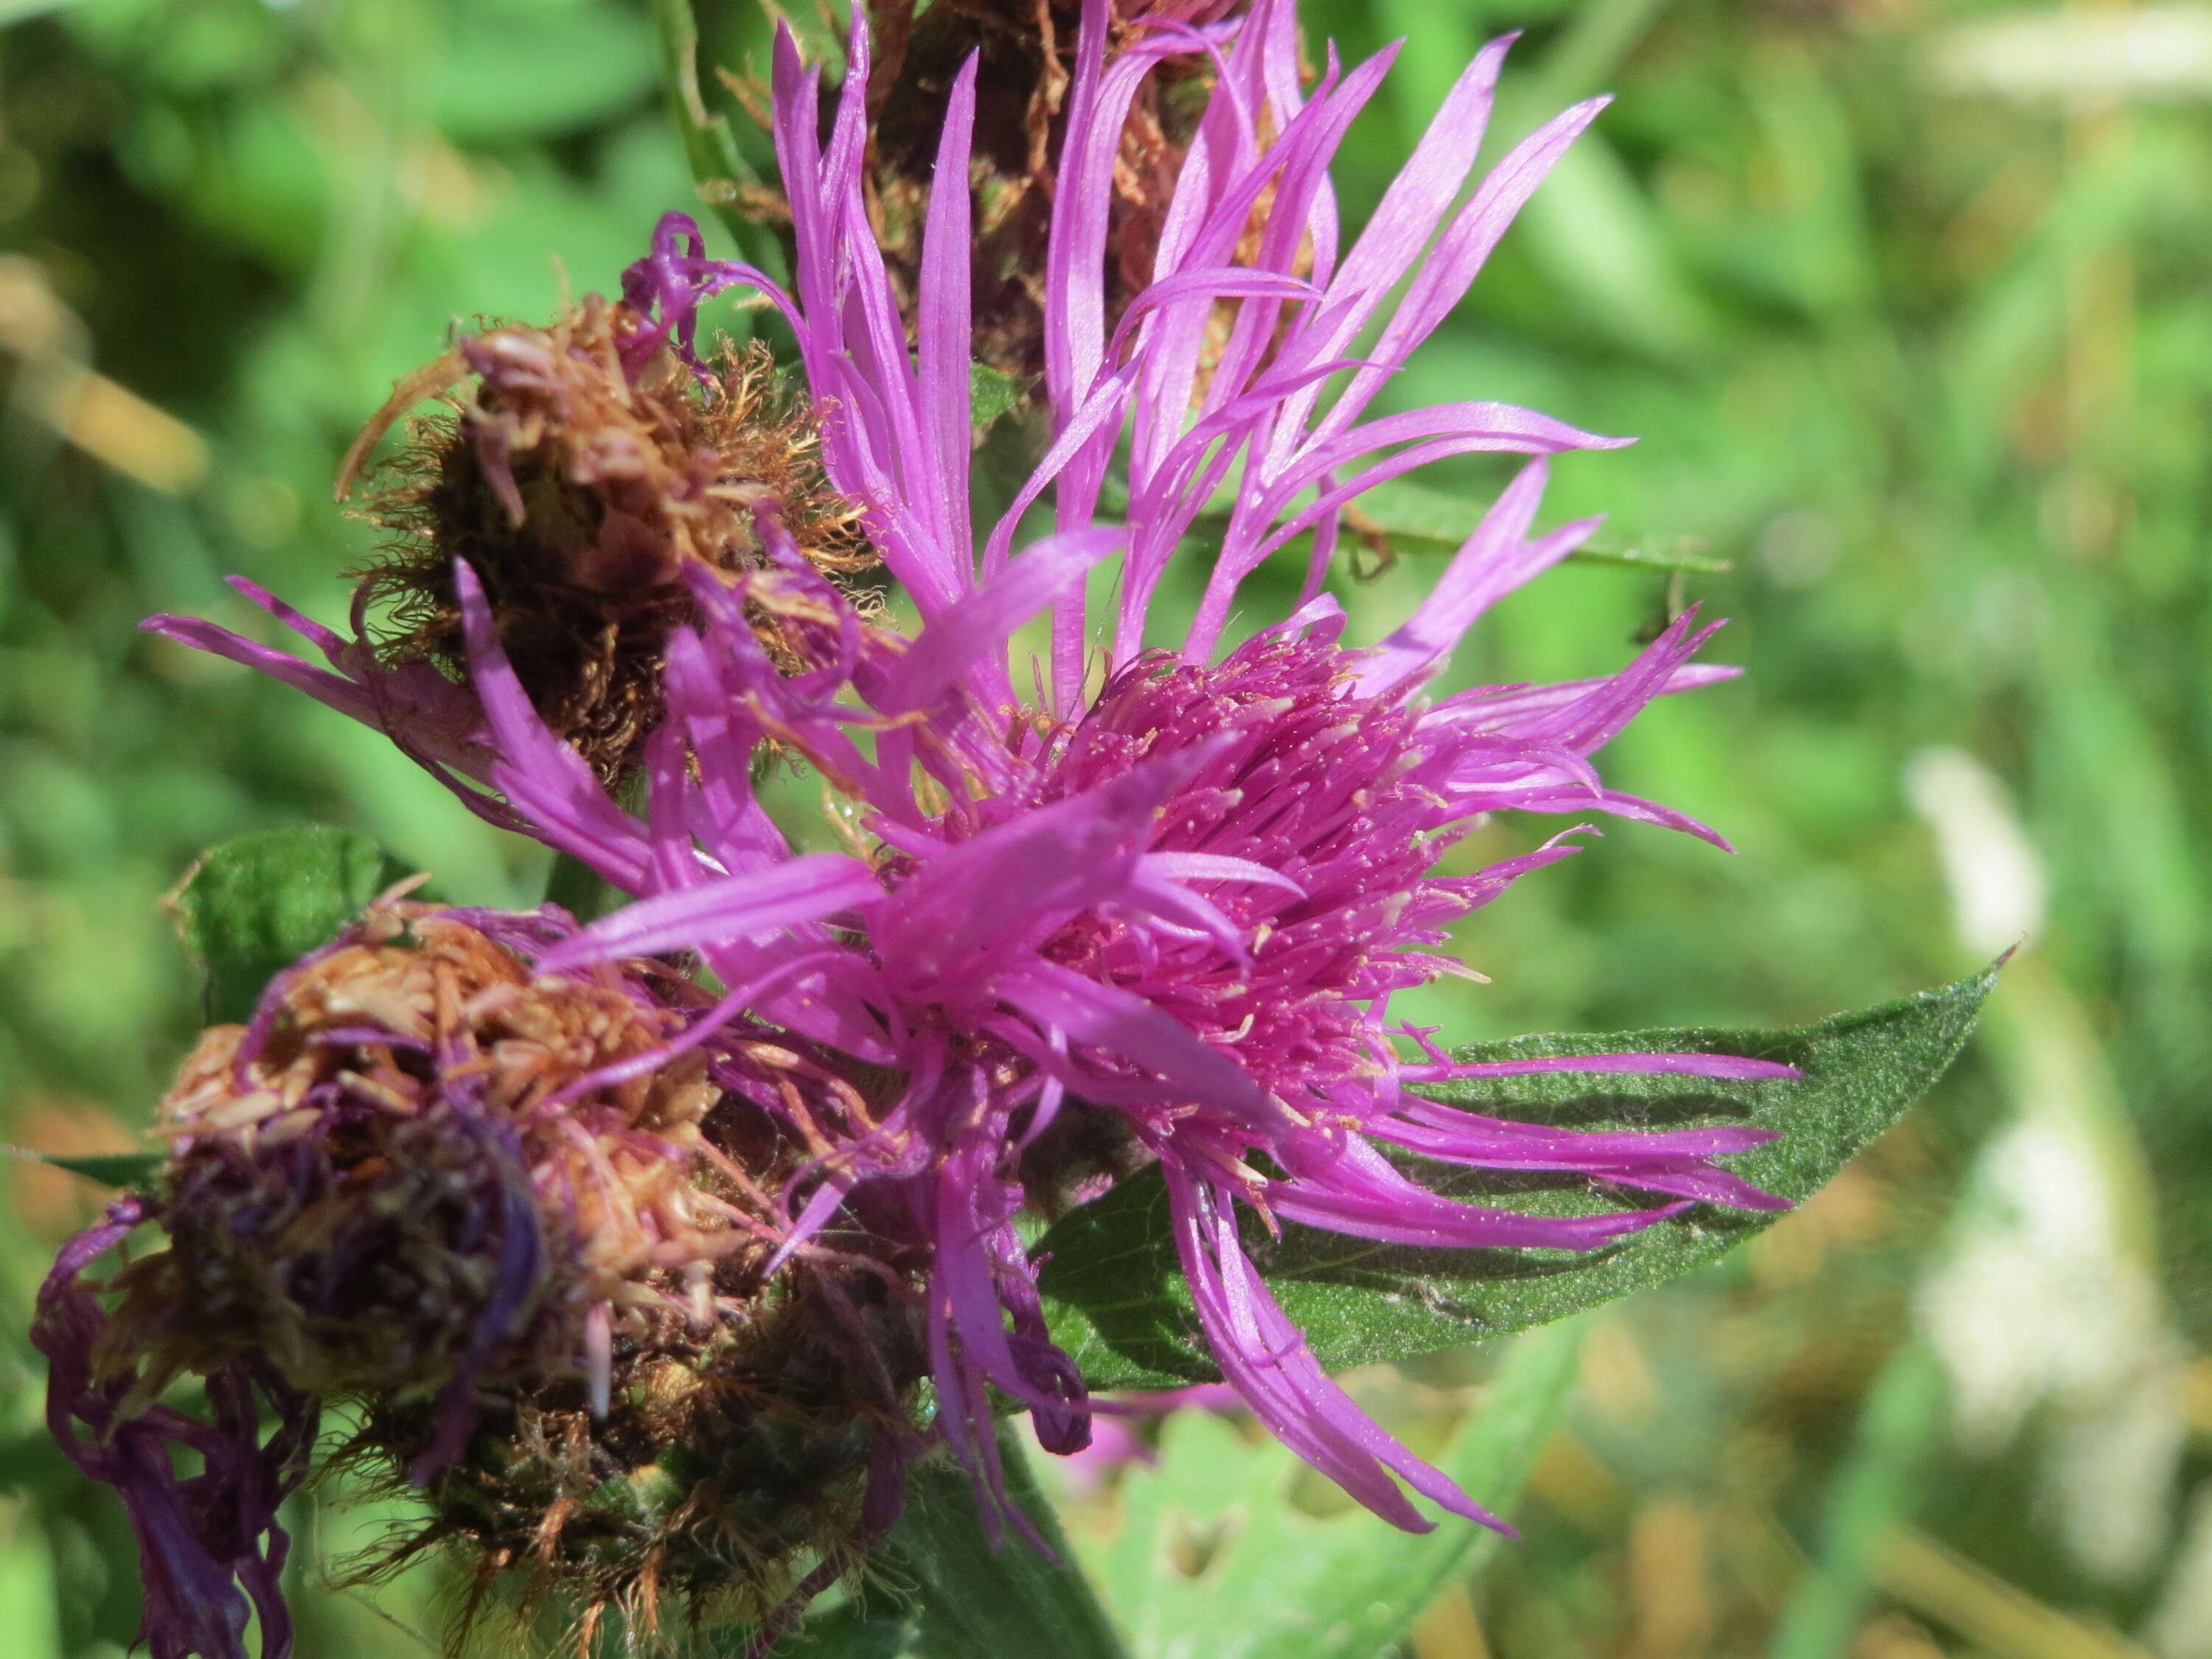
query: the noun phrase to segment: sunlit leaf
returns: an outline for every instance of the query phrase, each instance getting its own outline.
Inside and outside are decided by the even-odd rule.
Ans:
[[[205,971],[205,1013],[212,1024],[247,1019],[263,989],[277,972],[334,938],[378,893],[408,872],[368,836],[329,826],[307,824],[252,832],[222,843],[203,855],[176,900],[185,944]]]
[[[438,127],[448,137],[466,143],[491,143],[571,131],[603,120],[642,100],[654,82],[659,57],[651,28],[626,6],[573,4],[533,9],[526,19],[458,7],[443,15],[444,36],[425,74]]]
[[[1030,383],[980,362],[970,362],[971,425],[978,433],[985,430],[1023,401],[1030,389]]]
[[[1273,1442],[1253,1445],[1233,1427],[1203,1411],[1180,1411],[1164,1425],[1158,1466],[1128,1472],[1119,1491],[1121,1518],[1110,1539],[1085,1552],[1127,1624],[1139,1659],[1373,1659],[1397,1641],[1449,1578],[1462,1575],[1503,1541],[1498,1534],[1449,1516],[1431,1534],[1408,1537],[1362,1510],[1320,1517],[1296,1507],[1290,1490],[1304,1469],[1297,1457]],[[1525,1336],[1507,1349],[1500,1370],[1432,1461],[1488,1510],[1507,1515],[1557,1423],[1576,1374],[1581,1330],[1571,1323]]]
[[[1358,505],[1362,521],[1389,537],[1395,547],[1411,555],[1434,556],[1453,551],[1474,532],[1489,504],[1486,501],[1446,492],[1401,480],[1382,484],[1361,495]],[[1702,539],[1681,534],[1628,538],[1602,530],[1570,556],[1575,560],[1703,574],[1722,574],[1733,568],[1728,561],[1711,556]]]

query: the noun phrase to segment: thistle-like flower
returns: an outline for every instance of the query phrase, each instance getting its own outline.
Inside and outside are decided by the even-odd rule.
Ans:
[[[1238,1213],[1419,1246],[1592,1248],[1696,1202],[1777,1206],[1715,1161],[1766,1138],[1751,1130],[1583,1134],[1480,1117],[1419,1097],[1445,1077],[1553,1069],[1771,1078],[1788,1068],[1716,1054],[1637,1054],[1459,1066],[1392,1017],[1395,995],[1452,969],[1445,929],[1527,873],[1572,854],[1576,830],[1474,874],[1432,874],[1439,854],[1489,813],[1603,813],[1719,838],[1675,811],[1606,787],[1591,759],[1652,698],[1728,677],[1690,660],[1711,631],[1686,617],[1608,678],[1421,695],[1482,611],[1571,552],[1592,522],[1534,533],[1549,453],[1623,442],[1492,401],[1372,414],[1382,387],[1461,299],[1515,214],[1602,101],[1577,106],[1528,137],[1464,197],[1508,41],[1470,64],[1363,233],[1342,246],[1328,165],[1392,55],[1303,81],[1291,0],[1257,0],[1243,18],[1161,13],[1115,26],[1106,0],[1085,0],[1038,284],[1049,448],[995,525],[974,520],[969,480],[976,61],[946,91],[911,296],[891,276],[867,210],[869,33],[858,16],[834,113],[787,31],[775,52],[773,125],[795,249],[793,284],[702,255],[696,226],[672,215],[623,289],[642,327],[688,355],[701,301],[738,284],[763,294],[790,325],[821,428],[823,471],[921,620],[909,638],[863,612],[811,560],[785,503],[750,499],[757,566],[683,565],[696,622],[667,635],[642,814],[620,805],[558,728],[507,647],[496,594],[465,558],[452,569],[491,804],[468,799],[588,865],[638,901],[544,953],[541,971],[695,951],[721,988],[688,1032],[800,1056],[844,1091],[788,1180],[773,1272],[836,1229],[858,1229],[922,1279],[927,1363],[944,1439],[995,1491],[991,1389],[1027,1406],[1049,1449],[1083,1446],[1091,1410],[1082,1376],[1051,1340],[1018,1212],[1078,1202],[1143,1165],[1160,1170],[1199,1319],[1225,1379],[1275,1434],[1374,1511],[1413,1530],[1430,1526],[1400,1483],[1462,1515],[1488,1520],[1463,1492],[1371,1423],[1327,1376],[1244,1250]],[[1324,583],[1346,513],[1368,488],[1438,459],[1481,451],[1531,457],[1401,627],[1357,647]],[[1117,164],[1130,110],[1163,64],[1205,55],[1216,73],[1158,221],[1146,284],[1122,306],[1111,298]],[[1659,1201],[1564,1220],[1449,1200],[1407,1175],[1395,1152],[1475,1167],[1562,1172]],[[808,761],[829,786],[850,854],[797,855],[751,787],[769,751]],[[1194,619],[1166,639],[1153,603],[1171,562],[1217,499],[1227,511]],[[1234,644],[1230,624],[1246,578],[1304,538],[1310,544],[1290,615]],[[1049,642],[1018,672],[1011,641],[1034,620]],[[1118,588],[1094,617],[1090,575],[1111,556]],[[1048,495],[1054,532],[1015,548]]]
[[[261,1617],[266,1659],[287,1651],[277,1504],[307,1473],[322,1407],[343,1404],[356,1425],[345,1460],[428,1499],[428,1520],[400,1555],[447,1540],[465,1542],[482,1589],[511,1567],[564,1589],[584,1620],[612,1605],[649,1628],[663,1591],[718,1600],[758,1620],[787,1604],[811,1571],[842,1571],[890,1518],[921,1363],[920,1319],[880,1263],[848,1272],[822,1250],[771,1289],[762,1269],[787,1235],[772,1183],[812,1090],[795,1057],[742,1042],[703,1046],[697,995],[681,981],[614,964],[547,978],[530,964],[574,932],[562,917],[447,909],[392,899],[271,984],[250,1024],[210,1029],[161,1104],[172,1151],[152,1197],[127,1199],[64,1251],[41,1296],[34,1338],[50,1361],[53,1431],[83,1468],[120,1489],[139,1534],[148,1590],[144,1633],[156,1659],[242,1659],[249,1600]],[[151,1220],[168,1241],[94,1287],[82,1275],[110,1247]],[[211,1422],[164,1402],[185,1373],[205,1378]],[[205,1473],[179,1480],[169,1443],[200,1452]],[[264,1444],[256,1393],[279,1422]],[[772,1122],[745,1096],[774,1095]]]
[[[1378,1515],[1425,1528],[1400,1484],[1486,1520],[1459,1488],[1382,1432],[1325,1374],[1243,1250],[1237,1212],[1423,1246],[1591,1248],[1697,1201],[1774,1205],[1712,1160],[1764,1139],[1752,1131],[1578,1135],[1482,1118],[1420,1099],[1410,1085],[1470,1073],[1545,1069],[1775,1076],[1786,1067],[1701,1054],[1456,1067],[1391,1023],[1391,997],[1452,967],[1434,949],[1452,921],[1576,847],[1566,836],[1470,876],[1431,875],[1439,852],[1486,813],[1601,811],[1718,837],[1667,809],[1605,788],[1589,759],[1653,696],[1724,677],[1688,661],[1707,634],[1685,617],[1612,678],[1419,696],[1478,614],[1574,549],[1589,522],[1531,537],[1549,453],[1615,443],[1519,407],[1471,402],[1370,418],[1382,383],[1455,304],[1517,208],[1599,105],[1577,106],[1525,140],[1457,208],[1506,43],[1472,64],[1363,235],[1340,252],[1326,164],[1389,57],[1300,86],[1291,6],[1261,0],[1239,26],[1161,25],[1106,64],[1107,5],[1085,6],[1043,278],[1051,449],[995,527],[970,522],[967,471],[972,63],[947,99],[910,337],[862,207],[868,36],[859,22],[834,118],[787,33],[775,61],[776,141],[798,247],[794,287],[690,253],[690,227],[671,219],[628,291],[653,293],[669,328],[708,292],[742,281],[768,295],[790,323],[825,425],[824,466],[923,620],[910,641],[869,624],[815,572],[765,503],[757,522],[773,571],[730,585],[692,578],[703,625],[672,640],[647,815],[623,813],[533,714],[467,573],[456,573],[503,795],[538,834],[641,897],[547,957],[556,968],[643,952],[697,949],[728,990],[716,1018],[799,1037],[876,1081],[866,1129],[817,1158],[792,1236],[800,1241],[860,1206],[929,1249],[929,1350],[945,1436],[991,1486],[990,1388],[1029,1406],[1047,1447],[1073,1449],[1089,1433],[1083,1380],[1049,1340],[1016,1212],[1157,1163],[1201,1322],[1224,1376],[1274,1432]],[[1534,455],[1409,619],[1376,646],[1351,648],[1322,582],[1342,512],[1365,488],[1441,456],[1484,451]],[[1225,58],[1165,215],[1151,285],[1109,325],[1103,285],[1118,134],[1144,76],[1163,58],[1206,50]],[[1448,1200],[1407,1176],[1385,1148],[1480,1167],[1564,1170],[1671,1201],[1578,1219],[1541,1218]],[[805,757],[847,800],[860,840],[853,855],[794,857],[749,790],[755,757],[769,743]],[[1210,499],[1233,484],[1225,531],[1194,623],[1165,646],[1147,631],[1163,574]],[[1240,583],[1303,532],[1314,544],[1292,615],[1222,653]],[[756,601],[811,617],[809,673],[779,673],[745,618]],[[1048,614],[1051,646],[1025,696],[1007,658],[1014,630]],[[1118,550],[1120,595],[1094,635],[1085,576]],[[1049,489],[1058,531],[1016,555],[1018,526]],[[1127,507],[1115,524],[1101,511],[1108,477],[1125,452]]]

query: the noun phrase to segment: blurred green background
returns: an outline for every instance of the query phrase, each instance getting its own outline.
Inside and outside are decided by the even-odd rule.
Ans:
[[[1455,1037],[1637,1024],[1790,1024],[1954,976],[2029,935],[1973,1050],[1940,1093],[1816,1201],[1727,1263],[1594,1322],[1570,1429],[1545,1454],[1515,1544],[1420,1623],[1415,1659],[1695,1659],[2212,1657],[2212,1029],[2204,915],[2212,806],[2212,5],[1977,5],[1963,0],[1308,0],[1308,32],[1359,57],[1402,33],[1413,46],[1348,145],[1339,182],[1364,212],[1480,39],[1524,27],[1498,122],[1507,138],[1594,90],[1620,94],[1393,396],[1510,398],[1641,443],[1560,464],[1549,514],[1606,510],[1613,547],[1698,544],[1733,568],[1682,585],[1618,567],[1571,566],[1489,621],[1462,679],[1604,672],[1683,597],[1734,619],[1716,651],[1748,679],[1655,708],[1610,755],[1611,780],[1719,825],[1740,855],[1628,825],[1468,924],[1462,950],[1495,983],[1437,992],[1418,1010]],[[663,210],[694,202],[643,0],[0,0],[0,1135],[58,1152],[127,1146],[196,1026],[191,981],[160,909],[198,848],[242,829],[313,816],[367,830],[472,900],[533,902],[545,858],[482,829],[376,738],[285,690],[137,634],[147,611],[187,610],[255,627],[219,578],[237,570],[330,616],[366,535],[330,501],[336,459],[398,375],[440,351],[455,318],[545,316],[562,288],[608,288]],[[21,1336],[43,1263],[98,1195],[19,1161],[0,1177],[0,1648],[12,1659],[118,1655],[136,1627],[136,1566],[118,1504],[82,1484],[38,1431],[39,1374]],[[434,1570],[365,1595],[326,1586],[380,1515],[324,1507],[302,1517],[302,1659],[430,1651],[442,1612]],[[1463,1405],[1479,1354],[1359,1382],[1413,1433]],[[1438,550],[1407,542],[1395,569],[1347,592],[1370,636],[1402,615]],[[716,52],[734,63],[765,38],[754,0],[702,8]],[[1133,1485],[1088,1501],[1099,1536],[1143,1494]]]

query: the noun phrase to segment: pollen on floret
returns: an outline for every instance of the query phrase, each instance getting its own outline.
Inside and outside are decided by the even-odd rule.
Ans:
[[[820,411],[789,385],[763,344],[725,343],[696,367],[665,343],[640,352],[641,321],[629,305],[589,295],[541,328],[507,323],[483,328],[402,385],[357,441],[339,480],[342,496],[362,472],[363,458],[411,404],[436,394],[444,410],[410,419],[399,452],[368,471],[362,516],[390,533],[376,556],[355,572],[379,621],[378,654],[388,667],[426,659],[458,680],[468,672],[453,562],[465,560],[483,587],[510,660],[542,719],[611,782],[633,769],[662,712],[662,658],[671,633],[696,619],[684,570],[701,565],[732,580],[767,563],[755,526],[757,510],[771,507],[808,562],[842,580],[875,564],[856,506],[829,486],[819,465]],[[754,619],[773,657],[794,668],[800,656],[773,616]]]

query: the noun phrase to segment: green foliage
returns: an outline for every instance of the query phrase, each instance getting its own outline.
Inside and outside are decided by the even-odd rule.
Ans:
[[[1395,479],[1362,495],[1358,505],[1363,520],[1408,553],[1434,555],[1455,551],[1479,526],[1486,503]],[[1680,535],[1627,540],[1601,534],[1594,537],[1569,556],[1573,560],[1625,565],[1650,569],[1708,574],[1725,574],[1731,567],[1727,561],[1710,556],[1697,538]]]
[[[979,361],[970,363],[971,424],[979,436],[1023,401],[1030,389],[1027,383]]]
[[[1273,1443],[1255,1451],[1249,1436],[1204,1411],[1182,1411],[1164,1423],[1158,1468],[1123,1484],[1124,1510],[1109,1537],[1065,1534],[1031,1476],[1018,1432],[1001,1428],[1010,1493],[1036,1522],[1059,1559],[1049,1562],[1012,1539],[994,1551],[982,1526],[969,1477],[949,1462],[927,1463],[912,1473],[908,1510],[884,1554],[888,1577],[910,1586],[910,1595],[878,1582],[778,1647],[779,1659],[1023,1659],[1042,1652],[1064,1659],[1371,1659],[1389,1651],[1443,1583],[1498,1549],[1500,1534],[1450,1518],[1429,1534],[1410,1539],[1366,1513],[1316,1515],[1296,1495],[1304,1466]],[[1565,1323],[1512,1344],[1488,1385],[1432,1458],[1479,1504],[1508,1514],[1562,1413],[1577,1372],[1581,1328]]]
[[[1739,1082],[1668,1075],[1540,1075],[1463,1079],[1421,1087],[1420,1093],[1489,1115],[1581,1128],[1671,1128],[1746,1122],[1779,1133],[1780,1139],[1729,1160],[1751,1182],[1793,1202],[1806,1200],[1934,1085],[1958,1054],[1996,975],[1995,969],[1948,988],[1784,1032],[1682,1030],[1522,1037],[1455,1050],[1462,1061],[1488,1062],[1604,1053],[1717,1053],[1783,1061],[1803,1072],[1802,1079]],[[1773,1224],[1777,1213],[1698,1206],[1593,1253],[1435,1250],[1368,1243],[1285,1223],[1279,1243],[1249,1217],[1243,1239],[1273,1292],[1329,1369],[1401,1358],[1548,1322],[1699,1267]],[[1054,1335],[1095,1387],[1163,1388],[1214,1376],[1170,1231],[1165,1188],[1154,1172],[1122,1184],[1059,1222],[1036,1247],[1049,1260],[1040,1279]],[[1547,1216],[1586,1215],[1622,1207],[1620,1194],[1457,1172],[1430,1183],[1497,1207]]]
[[[1007,1498],[1024,1513],[1050,1555],[1006,1533],[994,1537],[978,1506],[973,1481],[964,1470],[943,1459],[921,1464],[909,1472],[906,1510],[883,1550],[889,1565],[908,1574],[917,1590],[917,1628],[912,1651],[921,1659],[1015,1659],[1048,1652],[1058,1659],[1125,1659],[1125,1650],[1082,1570],[1073,1561],[1057,1519],[1036,1488],[1017,1430],[1002,1423],[997,1431]],[[860,1633],[867,1639],[880,1639],[879,1622]]]
[[[407,873],[367,836],[325,825],[303,825],[250,833],[222,842],[203,855],[176,897],[185,943],[205,974],[205,1009],[210,1024],[247,1020],[270,979],[305,954],[328,944],[383,890]]]
[[[1504,1540],[1498,1534],[1449,1517],[1431,1533],[1409,1538],[1364,1512],[1318,1516],[1297,1501],[1302,1464],[1279,1446],[1255,1452],[1237,1429],[1205,1412],[1186,1411],[1164,1424],[1158,1468],[1124,1482],[1125,1514],[1111,1539],[1095,1544],[1086,1555],[1129,1626],[1133,1649],[1143,1659],[1370,1659],[1389,1651],[1444,1583],[1492,1556]],[[1509,1516],[1538,1455],[1563,1416],[1581,1350],[1581,1328],[1567,1323],[1515,1340],[1480,1397],[1431,1458],[1480,1504]]]
[[[75,1156],[38,1154],[41,1162],[81,1176],[100,1186],[131,1189],[144,1189],[162,1164],[163,1155],[155,1152]]]

